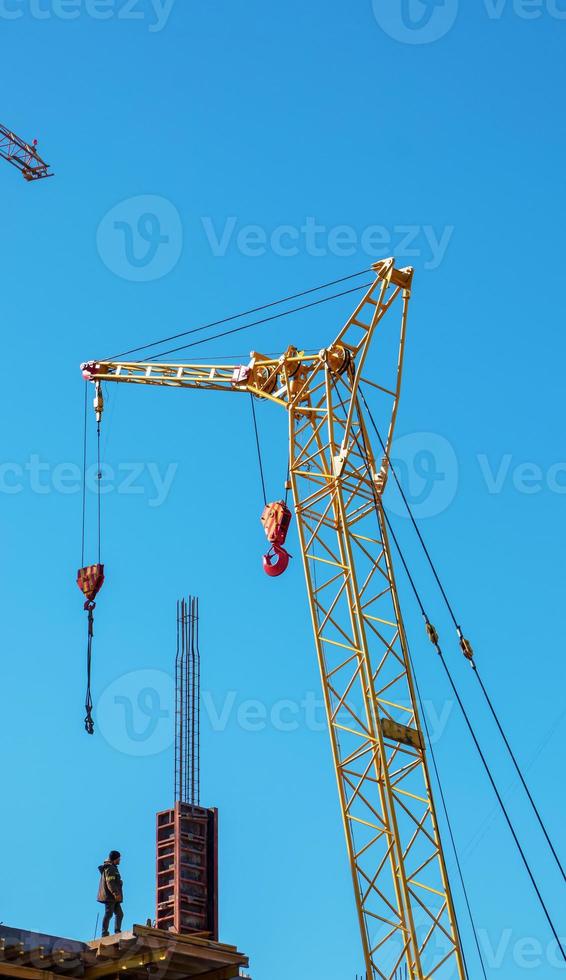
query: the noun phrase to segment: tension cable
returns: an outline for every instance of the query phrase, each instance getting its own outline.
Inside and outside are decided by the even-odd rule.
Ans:
[[[372,425],[393,475],[407,512],[438,586],[450,616],[456,629],[461,650],[473,669],[487,705],[494,720],[513,765],[525,792],[533,812],[564,882],[566,883],[566,873],[552,841],[542,816],[533,797],[523,772],[480,674],[470,641],[465,637],[443,585],[413,512],[367,402],[360,385],[360,394]]]
[[[498,788],[490,766],[479,742],[469,716],[463,703],[441,648],[437,631],[430,621],[400,545],[387,514],[381,505],[378,509],[383,515],[384,520],[390,533],[418,604],[425,623],[427,633],[441,661],[444,670],[491,785],[520,856],[536,894],[540,905],[563,958],[566,962],[566,953],[551,916],[512,821]],[[368,467],[368,472],[372,473],[366,453],[360,449]],[[359,447],[358,436],[354,437]]]
[[[410,572],[405,558],[388,516],[381,507],[386,524],[393,540],[410,583],[425,623],[427,633],[441,661],[445,673],[461,711],[482,763],[512,836],[524,866],[534,889],[540,905],[563,957],[566,962],[566,953],[558,934],[548,908],[545,902],[515,828],[498,788],[486,757],[481,747],[468,714],[458,691],[452,675],[440,646],[438,633],[430,621]]]
[[[443,809],[455,857],[459,877],[484,978],[487,980],[484,959],[480,944],[477,926],[472,910],[449,814],[427,720],[416,673],[411,653],[407,643],[407,650],[421,713],[424,723],[428,742]],[[356,432],[352,430],[353,437],[368,475],[377,512],[382,514],[394,542],[427,626],[427,633],[429,625],[428,619],[413,578],[387,514],[380,502],[373,477],[369,458],[365,442],[360,443],[360,438]],[[466,976],[470,977],[458,923],[457,920],[455,925],[460,943]],[[344,413],[347,418],[347,412],[335,379],[330,375],[333,388],[337,395]]]
[[[115,361],[127,356],[158,346],[162,344],[218,326],[225,324],[240,318],[260,312],[313,293],[367,274],[368,270],[363,270],[301,291],[250,309],[220,319],[201,326],[178,333],[114,355],[106,360]],[[216,338],[206,338],[207,340]]]

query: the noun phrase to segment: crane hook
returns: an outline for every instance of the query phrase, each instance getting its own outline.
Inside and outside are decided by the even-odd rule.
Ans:
[[[271,546],[267,553],[263,557],[263,569],[271,577],[276,577],[284,573],[288,566],[291,556],[283,547],[288,531],[292,516],[290,511],[285,502],[281,500],[265,506],[261,519],[266,535]]]
[[[271,577],[277,577],[283,574],[287,569],[291,556],[284,548],[274,543],[271,548],[263,557],[263,566],[265,573]]]

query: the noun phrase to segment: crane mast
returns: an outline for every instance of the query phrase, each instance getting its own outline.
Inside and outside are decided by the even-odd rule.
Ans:
[[[375,279],[333,344],[312,356],[291,347],[275,360],[254,352],[249,365],[190,365],[149,362],[88,362],[82,366],[84,377],[96,384],[98,412],[102,410],[101,382],[111,382],[249,392],[287,408],[289,422],[290,478],[331,744],[366,968],[368,978],[394,979],[404,964],[411,979],[465,977],[464,962],[433,797],[418,703],[395,578],[382,500],[400,393],[408,310],[414,270],[396,268],[393,258],[374,264]],[[384,366],[383,384],[363,378],[370,346],[383,330],[383,320],[392,308],[400,312],[400,329],[394,366]],[[359,398],[361,382],[372,385],[380,400],[379,416],[386,452],[377,465]]]

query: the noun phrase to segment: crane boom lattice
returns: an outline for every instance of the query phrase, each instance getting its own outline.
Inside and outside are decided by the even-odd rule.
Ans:
[[[26,181],[30,182],[54,175],[49,172],[50,166],[39,155],[37,148],[37,139],[30,145],[0,123],[0,157],[4,159],[18,169]]]

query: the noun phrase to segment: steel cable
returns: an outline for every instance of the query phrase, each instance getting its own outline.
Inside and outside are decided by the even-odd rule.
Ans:
[[[276,320],[320,305],[369,287],[371,283],[366,283],[352,288],[289,310],[274,314],[205,338],[161,352],[147,359],[154,362],[157,358],[163,357],[233,334],[249,329],[252,327]]]
[[[365,269],[360,271],[296,293],[282,298],[212,322],[207,324],[172,335],[117,354],[104,360],[114,361],[138,352],[152,348],[171,341],[227,323],[239,318],[253,314],[330,287],[366,274],[369,270]]]
[[[363,392],[360,386],[360,394],[369,418],[380,444],[392,473],[406,509],[433,574],[452,620],[456,628],[462,650],[471,664],[489,709],[499,731],[544,837],[564,882],[566,883],[566,874],[542,816],[529,788],[522,770],[491,699],[483,682],[469,643],[464,637],[462,629],[455,614],[422,534],[414,516],[412,509],[398,477],[396,470],[392,462]]]
[[[414,679],[421,712],[424,722],[435,773],[448,829],[453,849],[460,881],[484,977],[487,980],[483,955],[480,947],[478,932],[469,897],[463,873],[445,797],[427,720],[424,710],[419,686],[410,650],[407,645],[409,659]],[[423,616],[428,625],[428,618],[413,578],[387,514],[380,503],[373,478],[367,449],[363,441],[361,445],[358,434],[352,429],[354,439],[370,480],[374,502],[377,512],[381,512],[385,521],[390,534],[395,544],[404,568],[420,607]],[[466,958],[462,942],[458,921],[456,920],[455,925],[464,963],[464,969],[469,979],[469,973]],[[342,408],[347,418],[347,412],[343,401],[334,378],[330,375],[333,388],[337,394]]]

